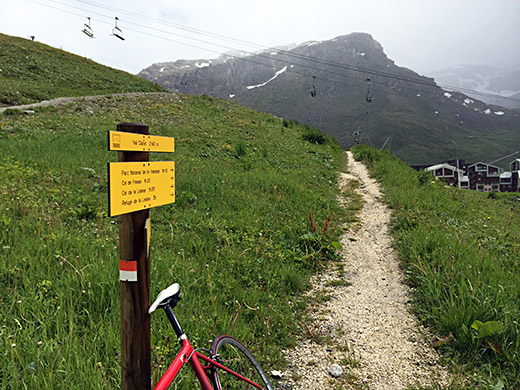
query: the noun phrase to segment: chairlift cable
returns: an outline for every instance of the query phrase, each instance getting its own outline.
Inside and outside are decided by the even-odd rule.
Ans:
[[[283,53],[288,56],[335,67],[339,67],[344,69],[358,72],[362,72],[383,77],[390,78],[417,84],[433,87],[440,87],[440,88],[454,91],[470,93],[481,96],[493,97],[515,101],[520,101],[519,99],[481,92],[469,89],[434,83],[425,81],[415,78],[408,78],[389,73],[351,66],[323,60],[282,50],[278,50],[279,53]],[[164,21],[160,19],[153,18],[112,7],[108,7],[92,1],[76,0],[78,2],[96,7],[120,11],[130,15],[134,15],[138,17],[155,21],[191,32],[247,44],[265,49],[269,49],[268,47],[253,43],[212,33],[183,26]],[[78,9],[82,9],[56,0],[46,0],[49,1]],[[233,50],[233,48],[205,41],[199,40],[205,43]],[[127,22],[141,27],[152,29],[151,27],[138,24],[127,21]],[[153,29],[165,33],[174,34],[165,30]],[[220,54],[222,53],[202,48],[201,49],[214,52]],[[183,36],[184,38],[197,40],[194,38]],[[306,65],[298,64],[298,66],[307,67]],[[403,85],[401,88],[411,89]],[[186,44],[183,42],[177,42],[180,44]],[[28,1],[37,2],[33,0],[26,0]],[[99,14],[105,17],[107,15]],[[331,73],[329,70],[325,72]],[[289,62],[283,61],[287,64]]]
[[[402,77],[394,74],[356,67],[323,60],[282,50],[277,51],[290,57],[348,70],[404,81],[416,84],[462,92],[467,92],[478,95],[483,96],[493,97],[515,101],[520,101],[519,99],[490,94],[463,88],[423,81],[418,79]],[[147,19],[152,20],[191,32],[248,44],[267,49],[268,47],[224,36],[190,28],[163,21],[159,19],[153,18],[122,10],[124,13]],[[79,0],[75,0],[78,2],[100,8],[120,10],[114,7],[107,7],[91,1]],[[234,48],[185,36],[181,37],[202,42],[214,46],[235,50]],[[131,24],[169,34],[178,35],[171,32],[158,29],[132,22],[126,21],[127,24]],[[47,4],[42,4],[34,0],[26,0],[34,3],[79,16],[79,15],[59,8],[53,7]],[[199,47],[182,42],[170,40],[170,41],[185,45],[220,54],[222,53],[213,50]],[[86,10],[55,0],[46,0],[48,1],[81,10],[86,11]],[[136,32],[163,39],[165,38],[161,37],[137,30],[131,30]],[[331,74],[339,75],[343,77],[346,75],[331,72],[331,71],[320,69],[318,70]],[[316,69],[303,64],[293,64],[305,68],[316,70]],[[90,11],[89,12],[97,14],[106,18],[106,15]],[[288,65],[290,62],[276,59]],[[402,89],[413,89],[405,86],[401,86]],[[230,56],[231,57],[244,60],[242,57]],[[334,82],[342,82],[337,80],[328,80]],[[249,62],[258,63],[254,61],[249,60]],[[257,63],[262,65],[267,64]],[[261,57],[267,57],[259,55]]]

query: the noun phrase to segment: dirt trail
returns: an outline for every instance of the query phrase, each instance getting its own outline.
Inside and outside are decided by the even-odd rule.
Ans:
[[[280,388],[287,389],[350,389],[391,390],[402,389],[411,384],[422,384],[445,383],[447,376],[445,369],[440,365],[437,353],[431,348],[428,333],[419,327],[408,305],[410,290],[404,283],[389,233],[390,212],[380,199],[381,195],[378,184],[370,178],[364,165],[354,160],[351,153],[347,151],[349,160],[349,174],[342,173],[339,180],[341,188],[347,187],[349,181],[356,180],[360,183],[359,190],[365,204],[359,214],[359,225],[349,231],[340,239],[343,246],[342,256],[343,274],[333,267],[314,281],[315,288],[309,293],[317,299],[327,293],[331,299],[317,307],[311,326],[303,331],[306,336],[293,351],[287,352],[294,365],[283,379]],[[329,372],[331,364],[338,364],[345,372],[338,378],[333,378]],[[351,285],[341,285],[341,279],[348,281]]]
[[[161,94],[172,95],[172,93],[166,92],[131,92],[129,93],[120,93],[105,95],[86,96],[76,97],[61,97],[34,103],[22,105],[5,107],[0,107],[0,114],[7,109],[11,109],[28,110],[38,107],[63,106],[72,103],[76,101],[86,101],[95,100],[109,96],[112,97],[129,97],[149,95],[159,95]]]

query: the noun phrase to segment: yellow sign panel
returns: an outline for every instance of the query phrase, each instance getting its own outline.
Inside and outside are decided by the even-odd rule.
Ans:
[[[153,136],[134,133],[113,131],[108,131],[108,150],[115,151],[131,151],[154,152],[174,152],[174,138],[172,137]]]
[[[172,161],[164,161],[160,162],[120,162],[108,163],[109,187],[109,215],[113,216],[146,209],[175,202],[175,163]]]

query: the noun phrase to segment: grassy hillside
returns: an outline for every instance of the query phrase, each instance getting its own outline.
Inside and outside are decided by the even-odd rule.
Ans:
[[[20,38],[0,34],[0,106],[6,106],[32,103],[56,97],[82,96],[119,93],[126,92],[150,92],[165,91],[162,87],[136,76],[98,64],[85,58],[36,42]]]
[[[191,340],[200,347],[209,347],[209,342],[219,333],[231,333],[249,345],[266,368],[281,367],[280,347],[291,345],[303,304],[300,292],[306,287],[309,276],[335,255],[331,241],[338,233],[338,222],[345,219],[336,202],[336,173],[342,163],[342,152],[337,144],[305,127],[250,110],[233,103],[212,98],[156,94],[130,98],[104,98],[57,108],[37,108],[32,116],[11,110],[0,116],[0,265],[0,389],[56,389],[67,388],[96,389],[119,388],[119,320],[118,233],[117,218],[107,218],[107,161],[116,161],[116,153],[107,151],[107,131],[123,121],[148,123],[152,134],[176,137],[176,151],[173,155],[151,154],[151,159],[176,160],[176,203],[152,209],[151,282],[153,296],[176,280],[186,293],[176,312]],[[164,314],[152,315],[153,374],[156,378],[178,345]],[[309,234],[308,221],[310,210],[319,226],[332,214],[332,224],[327,235]],[[191,372],[185,369],[180,388],[193,389]]]
[[[520,310],[518,305],[520,294],[520,194],[504,193],[492,198],[486,194],[446,187],[425,172],[417,173],[385,151],[381,152],[364,146],[354,148],[355,157],[369,166],[371,174],[385,186],[385,199],[393,210],[393,234],[403,262],[403,269],[415,291],[414,305],[420,319],[441,336],[436,345],[451,360],[459,363],[463,374],[461,384],[454,388],[481,389],[520,389]]]

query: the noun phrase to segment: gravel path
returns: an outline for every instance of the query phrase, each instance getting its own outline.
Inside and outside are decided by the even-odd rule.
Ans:
[[[436,352],[432,349],[426,330],[419,327],[408,305],[410,290],[403,282],[403,277],[399,267],[399,260],[392,248],[392,241],[389,235],[390,212],[380,199],[381,195],[378,184],[370,178],[364,165],[353,160],[352,153],[348,152],[350,174],[341,173],[340,188],[348,187],[350,180],[357,180],[360,184],[358,192],[363,196],[364,207],[359,213],[359,223],[341,238],[343,262],[332,267],[313,282],[315,287],[309,295],[317,301],[330,297],[328,301],[315,306],[310,326],[301,330],[304,335],[295,349],[286,353],[293,365],[278,384],[280,389],[351,389],[390,390],[403,389],[410,385],[444,384],[447,379],[446,370],[441,366]],[[339,365],[344,372],[337,379],[328,372],[333,364]]]
[[[29,104],[14,106],[4,107],[0,107],[0,114],[7,109],[30,110],[37,107],[62,106],[72,103],[76,101],[89,101],[104,98],[108,96],[113,97],[129,97],[149,95],[149,96],[158,95],[163,95],[170,96],[174,94],[167,92],[131,92],[129,93],[120,93],[105,95],[86,96],[76,97],[61,97],[57,98]]]

